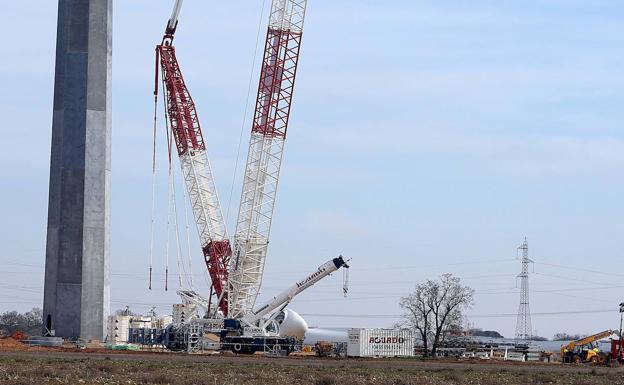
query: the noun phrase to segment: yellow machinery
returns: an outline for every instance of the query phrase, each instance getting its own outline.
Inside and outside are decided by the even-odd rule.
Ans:
[[[614,333],[612,330],[608,330],[577,340],[569,342],[567,345],[562,345],[561,350],[562,363],[587,363],[606,364],[609,360],[609,355],[600,351],[596,342],[610,336]]]
[[[315,344],[315,348],[316,354],[319,357],[331,357],[334,352],[334,348],[332,343],[327,341],[320,341]]]

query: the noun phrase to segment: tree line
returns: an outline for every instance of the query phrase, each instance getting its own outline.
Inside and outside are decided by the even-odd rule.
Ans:
[[[29,311],[24,313],[20,313],[16,311],[8,311],[0,314],[0,337],[3,333],[5,336],[10,335],[14,332],[21,331],[31,335],[41,335],[43,324],[43,314],[41,308],[34,308]]]

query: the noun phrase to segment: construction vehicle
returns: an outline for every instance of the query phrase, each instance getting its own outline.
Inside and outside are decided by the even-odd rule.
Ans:
[[[282,352],[286,355],[297,349],[307,330],[307,324],[296,312],[285,308],[296,296],[339,269],[349,267],[343,257],[339,256],[323,264],[315,271],[293,285],[285,291],[274,297],[261,307],[241,318],[193,318],[187,324],[171,326],[168,330],[166,346],[172,350],[186,350],[190,352],[198,352],[206,348],[201,341],[212,341],[212,350],[229,350],[235,353],[244,354],[252,354],[256,352]],[[207,311],[209,306],[208,300],[191,291],[179,291],[178,293],[185,303],[195,305]]]
[[[298,314],[291,310],[286,310],[287,306],[296,296],[339,269],[349,267],[343,257],[339,256],[323,264],[314,272],[296,283],[288,289],[275,297],[256,310],[238,319],[226,319],[225,327],[227,334],[221,335],[224,348],[237,353],[253,353],[260,350],[269,350],[276,351],[284,349],[288,355],[296,346],[296,341],[302,341],[307,329],[307,324]],[[265,338],[270,343],[264,343]]]
[[[577,364],[584,363],[590,363],[604,365],[610,361],[610,355],[605,352],[601,352],[596,341],[609,337],[614,333],[613,330],[605,330],[605,331],[580,339],[571,342],[561,347],[561,357],[563,363],[573,363]]]
[[[169,328],[166,333],[166,344],[170,349],[197,352],[205,348],[230,350],[236,353],[253,353],[257,351],[285,351],[287,355],[294,347],[295,341],[303,339],[307,325],[301,316],[286,307],[295,296],[342,267],[348,267],[342,256],[330,260],[314,272],[262,306],[254,310],[262,282],[292,101],[306,10],[307,0],[273,0],[264,51],[237,222],[233,242],[228,237],[225,220],[218,196],[196,107],[184,80],[173,43],[183,0],[176,0],[161,43],[156,48],[155,105],[154,128],[155,134],[159,83],[162,77],[169,155],[169,167],[171,179],[171,154],[177,151],[187,192],[196,224],[203,255],[211,281],[211,294],[206,298],[191,289],[178,291],[184,305],[204,310],[204,317],[193,316]],[[168,278],[168,267],[165,273],[165,283]],[[156,170],[154,154],[153,173]],[[150,262],[150,289],[152,269]]]

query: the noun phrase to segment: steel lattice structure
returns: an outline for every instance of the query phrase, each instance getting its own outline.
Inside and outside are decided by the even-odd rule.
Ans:
[[[289,118],[300,50],[307,0],[274,0],[272,4],[258,91],[248,155],[243,183],[243,187],[234,241],[234,256],[230,269],[230,316],[235,317],[242,316],[252,311],[261,286],[268,246],[270,233]]]
[[[268,246],[270,232],[294,88],[302,36],[307,0],[273,0],[261,71],[248,155],[234,241],[235,258],[231,260],[232,252],[201,129],[194,102],[184,81],[172,42],[183,0],[176,0],[173,12],[168,24],[163,42],[157,46],[155,95],[158,95],[158,66],[161,71],[170,131],[174,138],[198,231],[203,253],[212,282],[212,286],[219,300],[219,307],[224,316],[235,318],[251,313],[261,286]]]
[[[532,336],[532,330],[530,309],[529,302],[529,263],[534,262],[529,259],[528,250],[528,242],[525,237],[523,244],[517,248],[522,251],[522,272],[517,276],[521,278],[521,290],[520,301],[517,319],[516,330],[516,339],[521,340],[529,340]]]
[[[231,255],[231,248],[206,149],[194,102],[184,81],[172,42],[174,29],[168,28],[168,33],[156,50],[157,70],[155,95],[158,91],[158,65],[160,65],[170,127],[169,128],[174,137],[184,179],[189,195],[192,211],[196,222],[203,253],[215,293],[223,300],[218,304],[222,311],[227,312],[227,297],[224,292],[227,286],[229,259]]]

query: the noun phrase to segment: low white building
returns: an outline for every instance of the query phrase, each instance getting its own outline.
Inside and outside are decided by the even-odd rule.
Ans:
[[[126,343],[128,339],[130,324],[133,316],[123,315],[116,315],[114,316],[110,316],[108,323],[107,342],[114,343],[114,344],[121,343]]]

